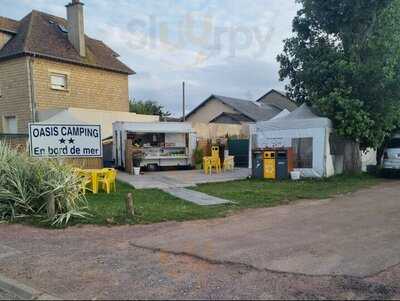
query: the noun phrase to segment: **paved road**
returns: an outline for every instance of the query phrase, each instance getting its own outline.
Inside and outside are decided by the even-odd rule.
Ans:
[[[213,221],[198,221],[185,223],[163,228],[154,235],[142,237],[133,241],[135,245],[153,249],[158,249],[178,253],[187,253],[222,262],[237,262],[259,268],[287,272],[320,275],[336,274],[358,276],[366,276],[376,273],[400,262],[400,183],[394,182],[373,189],[365,190],[351,195],[339,197],[328,201],[306,202],[295,205],[249,211],[245,214]]]
[[[133,186],[138,189],[156,188],[160,189],[169,188],[173,188],[192,187],[202,183],[225,182],[243,179],[245,179],[251,174],[248,168],[236,168],[232,171],[229,171],[218,174],[214,173],[211,175],[205,175],[203,171],[199,170],[187,170],[155,172],[147,172],[143,175],[139,176],[135,176],[122,172],[118,172],[118,179]]]
[[[166,188],[162,189],[163,191],[183,200],[194,203],[201,206],[209,206],[225,204],[232,203],[231,201],[212,196],[207,194],[192,190],[186,188],[182,188],[177,187],[173,188]]]
[[[304,202],[291,206],[247,211],[225,219],[128,227],[76,227],[61,231],[52,231],[17,225],[0,225],[0,273],[33,287],[59,297],[72,299],[277,299],[400,299],[399,221],[400,211],[400,182],[389,182],[378,187],[328,201]]]

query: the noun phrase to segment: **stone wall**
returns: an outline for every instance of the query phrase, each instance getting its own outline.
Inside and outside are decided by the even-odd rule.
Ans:
[[[32,119],[32,106],[35,106],[36,112],[41,110],[60,109],[71,107],[88,109],[129,112],[128,87],[128,75],[99,69],[38,58],[32,59],[32,71],[29,67],[29,58],[24,57],[0,62],[0,133],[4,132],[4,123],[5,117],[16,116],[18,126],[18,133],[28,133],[28,124]],[[50,78],[51,73],[58,73],[67,75],[67,89],[63,91],[52,89]],[[31,89],[30,75],[35,83]],[[35,104],[30,100],[34,98]]]
[[[219,100],[214,98],[210,100],[201,107],[196,110],[193,114],[188,117],[187,120],[188,122],[197,123],[208,123],[215,118],[221,114],[225,112],[226,113],[237,113],[234,109],[226,105]]]
[[[238,124],[229,124],[207,123],[192,123],[192,126],[194,129],[198,138],[215,140],[220,138],[224,138],[228,135],[230,137],[236,137],[245,139],[249,139],[249,125],[245,123],[237,125]]]
[[[5,117],[15,116],[17,120],[18,130],[19,133],[28,133],[28,124],[31,119],[30,91],[28,73],[28,60],[25,58],[18,58],[11,60],[0,62],[0,88],[1,92],[0,101],[0,133],[4,133],[5,129],[4,130]]]
[[[104,70],[59,62],[43,59],[35,59],[33,64],[37,110],[41,110],[73,107],[78,108],[129,112],[128,86],[128,75]],[[52,89],[51,84],[50,77],[52,73],[66,74],[68,79],[66,92]]]

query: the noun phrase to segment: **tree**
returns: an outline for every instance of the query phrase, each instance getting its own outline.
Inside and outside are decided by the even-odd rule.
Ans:
[[[300,104],[307,103],[332,120],[337,133],[358,143],[364,148],[380,146],[386,138],[400,123],[400,0],[296,0],[303,5],[293,22],[294,37],[284,40],[284,51],[277,59],[281,66],[280,73],[281,80],[289,79],[289,83],[286,87],[288,94]]]
[[[160,116],[161,120],[162,120],[171,115],[168,111],[164,110],[164,107],[160,105],[155,101],[148,100],[146,101],[141,101],[131,100],[130,103],[130,112],[147,115],[155,115]]]

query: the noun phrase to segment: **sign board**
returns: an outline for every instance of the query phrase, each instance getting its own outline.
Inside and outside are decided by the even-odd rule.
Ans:
[[[288,148],[292,146],[291,139],[292,138],[280,137],[278,138],[265,138],[265,147],[273,149],[280,148]]]
[[[75,124],[71,125],[61,124],[29,124],[29,133],[30,153],[32,157],[102,157],[103,155],[101,133],[101,129],[100,125],[83,125]]]

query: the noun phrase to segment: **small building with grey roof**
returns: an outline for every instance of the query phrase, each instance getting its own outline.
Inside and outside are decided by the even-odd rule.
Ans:
[[[255,123],[261,121],[267,121],[273,118],[284,110],[292,111],[296,109],[297,105],[287,97],[284,93],[273,89],[255,101],[217,95],[212,95],[202,102],[186,116],[186,121],[191,122],[200,137],[213,139],[227,136],[248,136],[248,124]]]

